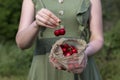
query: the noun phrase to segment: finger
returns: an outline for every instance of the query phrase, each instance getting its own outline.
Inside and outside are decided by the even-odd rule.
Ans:
[[[56,59],[54,58],[50,58],[50,61],[56,69],[61,70],[66,70],[63,66],[62,68],[62,64],[60,67],[60,65]],[[56,64],[56,65],[55,66],[55,64]],[[59,65],[58,66],[58,64],[59,64]]]
[[[43,18],[42,16],[36,15],[36,20],[40,21],[40,22],[45,24],[48,25],[52,26],[53,25],[50,21],[49,23],[49,18],[47,19]]]
[[[75,69],[71,72],[75,73],[79,74],[79,73],[83,72],[83,69],[81,68],[77,69]]]
[[[42,22],[38,20],[36,20],[36,22],[38,25],[50,28],[54,28],[55,27],[45,24]]]
[[[49,61],[52,62],[53,62],[55,58],[51,58],[53,57],[49,58]]]
[[[58,70],[62,70],[62,68],[61,67],[57,67]]]
[[[70,70],[74,69],[74,65],[72,64],[68,64],[68,70]]]
[[[54,58],[51,58],[50,61],[55,68],[61,70],[62,68],[58,65],[58,61]]]
[[[80,65],[81,68],[85,68],[86,66],[86,59],[85,57],[82,61],[82,63]]]
[[[49,22],[53,24],[51,25],[57,26],[60,24],[54,20],[54,19],[42,12],[40,14],[40,12],[37,14],[46,20],[46,22]]]
[[[36,15],[36,21],[38,25],[41,25],[46,27],[53,28],[56,26],[54,25],[50,22],[46,20],[38,15]]]
[[[62,21],[50,11],[46,9],[44,9],[43,12],[47,15],[52,18],[57,22],[58,22]]]
[[[74,63],[74,67],[77,68],[75,69],[80,68],[80,64],[76,63],[75,65]]]
[[[61,66],[61,70],[66,70],[66,68],[62,67]]]
[[[57,64],[52,61],[54,60],[50,60],[50,62],[53,66],[53,67],[57,68],[59,66]]]

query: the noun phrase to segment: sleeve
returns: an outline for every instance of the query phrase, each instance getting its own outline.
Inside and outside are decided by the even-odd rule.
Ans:
[[[43,1],[41,0],[32,0],[32,1],[34,4],[36,12],[40,10],[40,9],[44,7],[43,5],[44,5]]]
[[[87,43],[90,37],[90,33],[89,26],[88,22],[90,17],[90,1],[88,0],[81,0],[80,3],[79,7],[77,11],[76,17],[79,24],[79,29],[78,29],[80,32],[80,38],[81,38],[87,41]]]

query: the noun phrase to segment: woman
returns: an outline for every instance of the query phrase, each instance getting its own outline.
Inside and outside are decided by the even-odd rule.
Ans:
[[[24,49],[26,49],[32,46],[33,42],[36,41],[35,55],[34,55],[30,71],[28,78],[28,80],[101,80],[99,72],[96,67],[94,60],[92,56],[101,49],[102,46],[104,41],[103,38],[102,22],[102,18],[101,1],[99,0],[50,0],[23,0],[20,23],[16,37],[16,41],[19,48]],[[48,57],[51,47],[57,39],[62,38],[60,37],[65,37],[80,38],[84,39],[88,44],[88,46],[85,51],[86,56],[87,54],[88,60],[86,68],[85,58],[80,66],[81,68],[85,68],[83,72],[80,74],[75,74],[62,70],[58,70],[62,68],[58,66],[56,70],[53,66],[50,66],[50,64],[48,60]],[[59,27],[57,27],[61,24],[65,26],[66,34],[61,36],[56,37],[53,32],[57,29],[59,29]]]

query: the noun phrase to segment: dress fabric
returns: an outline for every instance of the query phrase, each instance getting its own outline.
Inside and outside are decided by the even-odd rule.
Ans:
[[[92,56],[88,57],[88,62],[87,66],[84,71],[80,74],[74,74],[66,71],[60,70],[55,69],[49,62],[49,53],[51,48],[55,41],[61,38],[62,37],[82,38],[83,39],[87,41],[85,42],[88,42],[90,34],[89,31],[89,24],[88,26],[89,17],[90,1],[88,0],[64,0],[63,3],[59,3],[59,1],[57,0],[33,0],[33,2],[35,6],[36,12],[42,8],[46,8],[53,12],[54,14],[62,20],[61,24],[63,24],[66,30],[66,34],[62,36],[58,37],[55,36],[53,32],[55,32],[53,31],[59,28],[59,27],[52,29],[41,27],[39,34],[36,40],[36,44],[35,51],[32,62],[28,77],[28,80],[101,80],[101,78],[98,70],[94,60]],[[60,13],[62,10],[62,14]]]

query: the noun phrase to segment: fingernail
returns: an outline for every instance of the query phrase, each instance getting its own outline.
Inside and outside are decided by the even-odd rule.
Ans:
[[[58,19],[57,22],[60,23],[61,23],[61,20]]]
[[[59,70],[62,70],[60,69],[62,68],[58,67]]]

